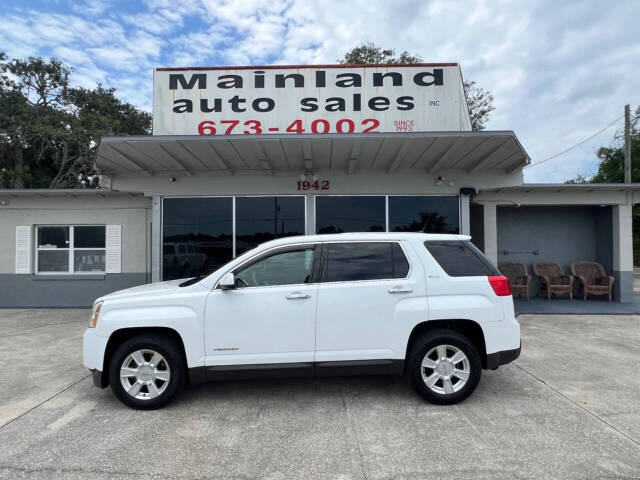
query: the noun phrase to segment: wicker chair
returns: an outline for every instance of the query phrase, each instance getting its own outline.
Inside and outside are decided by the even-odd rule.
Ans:
[[[520,295],[524,294],[528,301],[530,298],[530,291],[531,277],[527,272],[527,268],[524,264],[518,263],[505,262],[498,265],[500,272],[508,279],[513,295],[519,294]]]
[[[564,274],[561,266],[555,263],[534,263],[532,266],[534,273],[539,278],[541,286],[541,290],[546,290],[548,299],[550,300],[552,294],[567,294],[572,301],[573,276]]]
[[[603,266],[596,262],[586,261],[576,262],[571,264],[571,271],[574,276],[579,279],[583,292],[585,302],[588,294],[599,295],[607,295],[610,303],[612,300],[612,289],[615,277],[607,275]]]

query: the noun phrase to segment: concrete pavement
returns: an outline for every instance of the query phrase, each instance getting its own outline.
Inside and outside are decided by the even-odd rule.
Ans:
[[[278,380],[211,383],[188,388],[179,399],[163,410],[148,412],[133,411],[118,402],[109,390],[96,390],[81,363],[81,336],[89,316],[86,310],[0,310],[0,463],[0,478],[258,478],[395,479],[640,478],[640,316],[521,316],[523,353],[520,359],[493,372],[485,372],[476,392],[464,403],[450,407],[427,405],[399,378],[372,377],[308,380]]]

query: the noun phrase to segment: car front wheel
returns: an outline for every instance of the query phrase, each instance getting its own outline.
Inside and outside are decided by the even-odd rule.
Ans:
[[[177,345],[172,339],[161,335],[150,334],[135,337],[127,341],[117,349],[111,360],[109,368],[109,380],[114,393],[124,404],[137,409],[153,409],[165,406],[182,388],[184,381],[184,361]]]
[[[427,332],[415,340],[410,352],[407,366],[409,379],[416,392],[428,401],[437,404],[453,404],[461,401],[468,397],[475,389],[479,382],[481,374],[481,363],[479,354],[473,344],[465,337],[457,332],[443,329]]]

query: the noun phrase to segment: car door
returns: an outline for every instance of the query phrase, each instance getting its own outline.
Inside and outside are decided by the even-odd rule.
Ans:
[[[318,367],[331,366],[330,362],[336,362],[352,360],[399,359],[404,358],[407,332],[412,326],[426,319],[426,283],[422,266],[409,246],[396,241],[377,241],[373,242],[328,242],[323,244],[322,278],[318,292],[316,335],[316,360]]]
[[[277,248],[259,255],[234,268],[236,288],[229,290],[214,288],[208,296],[205,315],[205,364],[210,366],[241,365],[247,370],[253,365],[282,364],[294,368],[311,368],[314,357],[315,333],[315,314],[318,286],[314,276],[314,264],[316,260],[316,244],[306,244]]]

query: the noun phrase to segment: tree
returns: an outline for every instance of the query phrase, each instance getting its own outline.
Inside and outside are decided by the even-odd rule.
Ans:
[[[590,180],[591,183],[624,183],[624,134],[621,130],[614,135],[613,143],[610,146],[598,148],[597,156],[600,161],[597,172]],[[632,115],[630,132],[631,140],[631,156],[632,160],[631,177],[632,181],[640,182],[640,131],[639,127],[640,117],[640,105]]]
[[[95,89],[75,88],[70,86],[71,69],[56,59],[45,60],[41,58],[16,59],[9,61],[4,53],[0,52],[0,188],[60,188],[95,187],[97,182],[87,180],[94,177],[93,160],[95,149],[103,135],[142,135],[150,133],[151,116],[116,98],[114,89],[106,89],[99,85]]]
[[[624,183],[624,135],[621,130],[615,133],[611,143],[609,146],[599,148],[596,155],[599,160],[598,169],[597,173],[590,177],[583,175],[579,175],[575,178],[566,181],[567,184],[586,183]],[[631,143],[631,155],[632,159],[631,172],[632,182],[640,182],[640,105],[632,114],[630,131]]]
[[[346,52],[343,58],[338,60],[340,64],[413,64],[422,62],[422,58],[417,55],[411,55],[406,50],[396,57],[394,49],[383,49],[371,42],[367,42],[360,45]],[[490,117],[491,112],[496,108],[493,106],[494,98],[490,91],[485,90],[476,85],[475,81],[464,81],[464,89],[467,100],[471,122],[472,130],[477,131],[484,129]]]
[[[403,63],[412,64],[419,63],[423,60],[419,56],[411,55],[406,51],[402,52],[398,57],[395,57],[395,52],[391,49],[384,50],[373,43],[369,42],[356,47],[345,53],[344,58],[338,61],[342,64],[399,64]]]

